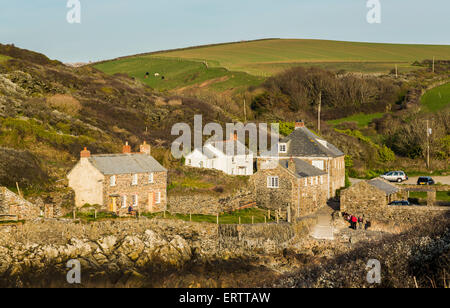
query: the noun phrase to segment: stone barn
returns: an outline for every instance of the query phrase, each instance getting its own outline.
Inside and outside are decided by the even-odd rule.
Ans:
[[[403,199],[403,194],[401,189],[395,185],[388,182],[382,179],[377,178],[372,180],[360,182],[341,192],[340,205],[341,212],[346,212],[353,215],[363,216],[362,215],[368,216],[368,214],[375,211],[377,212],[385,210],[390,202]]]

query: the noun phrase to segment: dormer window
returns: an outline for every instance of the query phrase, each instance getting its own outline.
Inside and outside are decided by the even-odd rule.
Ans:
[[[279,144],[279,153],[287,153],[287,145],[286,143],[283,143]]]

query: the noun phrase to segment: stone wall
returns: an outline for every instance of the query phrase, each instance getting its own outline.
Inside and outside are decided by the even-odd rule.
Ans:
[[[253,192],[246,190],[241,190],[232,194],[221,195],[207,194],[196,194],[174,195],[168,195],[168,209],[171,213],[192,214],[215,215],[219,213],[228,212],[236,209],[240,207],[242,203],[246,202],[253,201]]]
[[[41,212],[40,207],[31,203],[9,190],[5,187],[0,187],[0,215],[11,215],[15,216],[20,220],[28,220],[36,218],[40,216]]]
[[[406,224],[414,224],[419,223],[431,217],[438,216],[450,211],[450,207],[420,206],[389,206],[386,194],[366,182],[361,182],[345,190],[341,194],[341,212],[345,212],[360,217],[364,216],[367,220],[387,223]],[[404,199],[404,191],[401,191],[397,194],[392,196],[389,201]]]
[[[155,219],[108,221],[101,221],[88,224],[78,224],[68,220],[46,220],[42,219],[27,223],[18,228],[14,227],[0,227],[0,286],[10,286],[22,287],[29,283],[41,283],[47,287],[49,282],[38,278],[52,276],[52,282],[59,280],[62,285],[66,285],[67,261],[73,259],[80,260],[84,287],[89,280],[97,278],[102,285],[111,277],[116,286],[119,278],[124,277],[147,275],[148,282],[163,274],[165,280],[171,271],[178,277],[182,269],[199,264],[215,264],[229,260],[237,260],[241,263],[256,257],[283,253],[284,249],[295,246],[298,234],[293,224],[270,224],[218,226],[214,224]]]

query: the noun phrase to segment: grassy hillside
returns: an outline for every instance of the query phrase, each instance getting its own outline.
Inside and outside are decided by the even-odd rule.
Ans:
[[[157,56],[186,59],[200,61],[208,61],[209,65],[225,67],[230,70],[243,71],[251,74],[267,76],[289,67],[309,63],[319,64],[327,67],[342,68],[350,71],[387,72],[397,63],[402,68],[409,69],[412,62],[436,57],[436,59],[450,59],[450,46],[382,44],[317,40],[265,40],[203,47],[157,53]]]
[[[0,54],[0,63],[5,61],[9,59],[10,59],[10,57],[3,55]]]
[[[206,87],[218,90],[220,91],[237,88],[243,85],[247,86],[260,84],[263,80],[263,78],[250,75],[243,72],[233,72],[221,67],[208,67],[202,62],[178,59],[162,58],[146,55],[120,59],[113,61],[105,62],[95,65],[96,68],[108,74],[125,73],[140,80],[154,89],[161,91],[171,90],[182,87],[188,87],[195,84],[201,87]],[[150,75],[146,79],[146,72]],[[156,72],[159,75],[155,76]]]
[[[435,112],[447,107],[450,105],[450,82],[441,86],[434,88],[430,90],[425,93],[421,100],[422,105],[425,107],[426,111]]]

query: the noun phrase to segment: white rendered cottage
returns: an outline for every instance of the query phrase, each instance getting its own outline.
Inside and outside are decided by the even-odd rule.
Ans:
[[[237,136],[235,134],[230,140],[222,141],[211,141],[206,143],[202,149],[195,149],[185,157],[185,165],[187,166],[199,168],[214,169],[222,171],[227,174],[232,175],[239,175],[248,176],[253,174],[253,166],[254,154],[243,144],[237,140]]]

